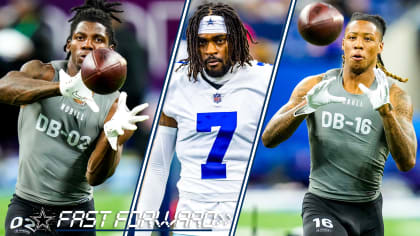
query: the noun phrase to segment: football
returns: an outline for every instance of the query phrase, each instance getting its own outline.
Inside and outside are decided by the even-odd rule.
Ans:
[[[329,44],[336,40],[342,31],[344,18],[342,14],[334,7],[332,5],[320,2],[316,2],[308,5],[304,7],[300,13],[298,20],[298,28],[299,32],[304,39],[308,42],[312,44],[320,46],[324,46]]]
[[[85,85],[91,90],[96,93],[101,94],[108,94],[113,92],[121,88],[125,82],[127,71],[127,62],[120,54],[113,50],[108,48],[100,48],[93,51],[87,55],[82,64],[81,69],[81,73],[82,79]]]

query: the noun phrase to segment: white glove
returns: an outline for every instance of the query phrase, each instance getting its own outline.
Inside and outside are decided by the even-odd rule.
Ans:
[[[361,83],[358,85],[362,92],[366,94],[368,97],[372,106],[375,110],[381,107],[386,104],[390,104],[391,106],[390,100],[390,96],[389,87],[387,79],[387,77],[383,71],[375,68],[374,70],[375,76],[375,78],[377,82],[377,87],[375,90],[371,90]]]
[[[321,106],[332,103],[344,103],[346,100],[346,98],[332,95],[328,92],[328,86],[331,82],[335,80],[335,78],[332,79],[324,80],[320,82],[316,85],[306,94],[305,98],[307,102],[307,104],[296,111],[295,110],[294,116],[297,116],[305,114],[309,114],[314,112]]]
[[[130,111],[126,105],[126,101],[127,95],[125,92],[121,92],[118,102],[118,106],[116,111],[113,116],[109,121],[104,124],[104,131],[108,141],[111,146],[113,150],[117,151],[117,140],[119,135],[123,135],[125,130],[137,130],[137,127],[135,123],[146,120],[150,117],[146,115],[141,115],[137,116],[137,114],[149,106],[147,103],[142,104],[137,106]]]
[[[93,92],[86,87],[82,80],[81,74],[80,70],[76,75],[72,77],[65,72],[62,68],[59,72],[60,84],[59,83],[61,95],[62,94],[64,96],[79,100],[86,103],[91,109],[94,112],[98,112],[99,108],[93,98]]]

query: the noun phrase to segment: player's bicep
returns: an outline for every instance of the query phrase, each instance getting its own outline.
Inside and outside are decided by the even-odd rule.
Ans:
[[[410,96],[404,91],[396,85],[395,84],[391,87],[390,92],[390,100],[392,105],[395,110],[396,117],[404,131],[413,139],[416,139],[414,128],[412,121],[413,115],[413,105]]]
[[[32,60],[28,62],[26,62],[21,68],[19,73],[23,73],[29,77],[35,79],[50,81],[54,78],[55,73],[54,69],[51,64],[45,64],[38,60]]]
[[[161,116],[159,121],[159,125],[164,126],[175,128],[177,128],[177,121],[171,117],[170,117],[166,115],[162,111]]]
[[[413,107],[411,99],[409,95],[396,85],[395,84],[391,87],[390,92],[390,100],[395,110],[398,117],[401,118],[407,119],[411,121],[413,116]]]
[[[320,74],[320,75],[311,76],[307,77],[301,81],[299,83],[294,89],[291,95],[289,100],[285,105],[280,108],[279,113],[287,112],[288,111],[294,108],[305,100],[305,97],[308,92],[313,87],[322,80],[324,74]]]

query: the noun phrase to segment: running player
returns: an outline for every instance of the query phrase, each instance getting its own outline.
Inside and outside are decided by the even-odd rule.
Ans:
[[[208,233],[212,235],[226,235],[229,230],[244,176],[267,88],[273,66],[251,60],[247,38],[248,32],[244,27],[235,10],[228,5],[208,3],[200,6],[191,18],[186,31],[188,58],[182,61],[172,76],[149,161],[139,199],[137,212],[158,211],[161,204],[172,158],[175,150],[181,165],[180,179],[177,185],[179,192],[179,199],[176,212],[176,218],[182,214],[192,213],[196,219],[212,212],[218,214],[220,220],[218,227],[205,222],[206,226],[196,222],[191,224],[175,224],[176,229],[218,229],[222,231]],[[207,235],[206,232],[182,232],[187,235]]]
[[[81,64],[88,53],[97,48],[114,48],[116,44],[110,18],[118,19],[111,14],[118,11],[115,7],[120,3],[110,3],[100,0],[87,0],[84,5],[72,9],[76,14],[70,19],[71,29],[65,48],[69,60],[44,63],[37,60],[29,61],[18,71],[10,72],[0,80],[0,102],[21,106],[19,117],[18,133],[19,137],[19,168],[15,194],[9,206],[5,223],[6,235],[67,235],[56,231],[57,219],[61,211],[94,211],[94,203],[92,198],[93,186],[101,184],[113,174],[118,164],[124,143],[132,134],[132,130],[136,128],[135,123],[147,118],[135,114],[146,106],[139,106],[129,111],[125,104],[127,94],[117,92],[107,95],[94,94],[83,84],[80,74]],[[94,231],[70,232],[68,235],[95,235]],[[71,227],[69,222],[61,222],[61,228],[77,228],[79,224]]]
[[[346,28],[342,46],[344,53],[343,68],[330,70],[323,74],[309,77],[300,82],[294,90],[288,103],[281,108],[268,123],[262,137],[265,146],[274,147],[291,136],[302,121],[306,118],[308,127],[311,155],[311,168],[309,189],[304,198],[302,211],[304,236],[327,235],[331,236],[358,235],[380,236],[384,234],[382,211],[382,200],[380,189],[385,162],[390,151],[400,171],[407,171],[414,167],[416,160],[417,141],[412,122],[413,108],[409,97],[394,81],[406,82],[406,80],[390,73],[385,68],[381,56],[386,26],[382,16],[354,13]]]

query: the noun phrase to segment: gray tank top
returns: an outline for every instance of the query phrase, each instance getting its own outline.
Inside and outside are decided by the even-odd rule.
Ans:
[[[324,198],[354,202],[364,202],[376,199],[379,196],[384,167],[389,151],[386,141],[382,120],[378,112],[374,110],[366,95],[357,95],[348,93],[343,87],[342,69],[335,69],[326,72],[324,79],[337,78],[329,86],[329,93],[336,96],[344,96],[347,100],[345,104],[339,103],[322,106],[315,112],[308,116],[307,121],[311,154],[311,166],[309,192]],[[377,85],[376,79],[369,89],[375,89]]]
[[[18,124],[19,152],[19,166],[16,193],[21,198],[38,203],[50,205],[72,205],[81,203],[92,199],[93,188],[87,183],[85,175],[89,158],[96,144],[97,139],[103,128],[104,121],[112,105],[120,93],[116,92],[108,95],[94,94],[94,99],[100,108],[98,113],[92,112],[86,104],[79,104],[70,98],[59,96],[43,99],[35,103],[26,105],[20,109]],[[59,81],[58,74],[59,69],[67,70],[67,61],[51,61],[55,71],[54,81]]]

